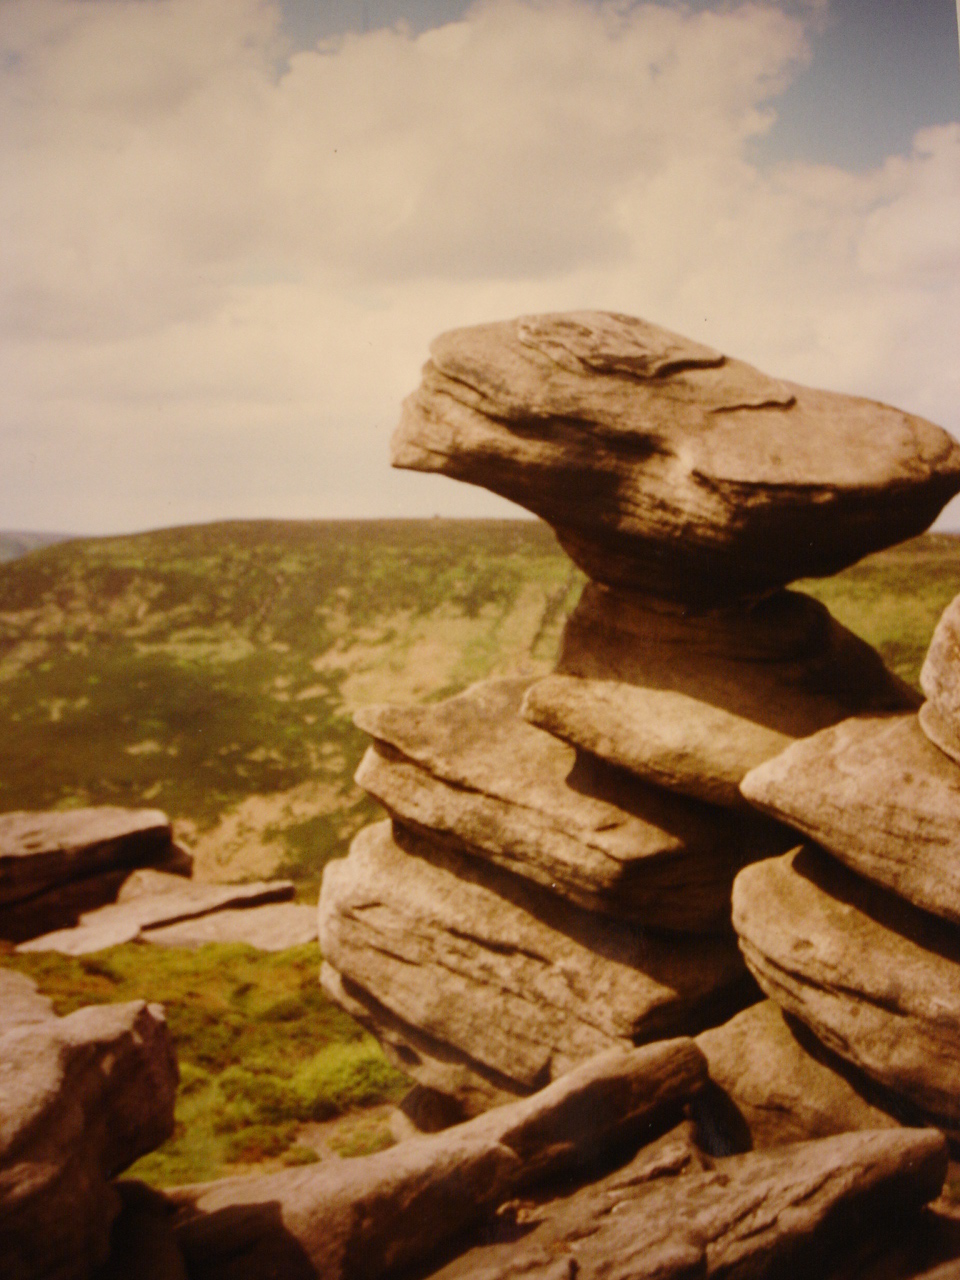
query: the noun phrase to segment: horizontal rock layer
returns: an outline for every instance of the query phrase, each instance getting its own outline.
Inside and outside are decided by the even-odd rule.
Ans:
[[[745,960],[763,990],[788,1013],[804,1023],[823,1044],[931,1121],[950,1129],[960,1128],[960,934],[954,927],[912,907],[852,873],[818,849],[806,848],[746,868],[736,879],[733,896],[733,919]]]
[[[921,686],[929,701],[921,710],[921,724],[929,739],[955,761],[960,763],[960,594],[946,608],[935,629],[920,675]]]
[[[833,573],[868,553],[923,531],[960,487],[960,448],[947,433],[915,416],[867,400],[786,384],[711,349],[632,317],[599,311],[526,317],[449,332],[435,340],[418,390],[407,400],[391,447],[394,466],[441,473],[489,488],[537,513],[555,528],[562,546],[591,578],[694,604],[759,594],[797,578]]]
[[[743,974],[734,943],[725,939],[665,938],[583,912],[517,878],[435,848],[410,833],[383,822],[359,833],[346,860],[333,861],[325,869],[319,905],[320,945],[326,960],[346,979],[369,994],[399,1020],[452,1050],[499,1089],[531,1091],[592,1055],[610,1047],[702,1028],[736,1002]]]
[[[743,781],[742,792],[752,804],[788,823],[823,846],[858,873],[894,891],[900,898],[955,922],[960,922],[960,768],[927,740],[915,715],[853,718],[797,743],[750,773]]]
[[[857,712],[916,709],[918,695],[886,669],[878,653],[833,620],[821,604],[796,592],[781,592],[753,606],[695,614],[660,610],[633,594],[589,583],[564,628],[557,673],[531,685],[521,713],[538,726],[659,786],[724,806],[743,807],[738,785],[748,771],[799,739]]]
[[[698,932],[723,930],[729,924],[729,896],[734,874],[748,861],[785,849],[784,834],[753,815],[737,815],[654,788],[526,723],[517,713],[529,680],[496,680],[476,685],[464,694],[433,706],[367,708],[356,715],[357,724],[378,739],[361,764],[356,781],[408,826],[530,879],[586,908],[661,928]]]

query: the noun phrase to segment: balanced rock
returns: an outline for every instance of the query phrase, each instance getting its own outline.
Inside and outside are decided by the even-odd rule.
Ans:
[[[192,1276],[244,1280],[281,1276],[286,1280],[369,1280],[421,1261],[531,1182],[599,1159],[621,1143],[655,1133],[670,1110],[694,1094],[705,1081],[705,1063],[690,1040],[676,1040],[630,1051],[602,1054],[530,1098],[505,1106],[439,1135],[415,1138],[374,1156],[261,1176],[235,1178],[171,1191],[170,1197],[178,1208],[177,1237]]]
[[[899,897],[954,922],[960,922],[960,769],[923,734],[916,715],[853,718],[801,741],[747,775],[741,789],[751,803],[797,828],[860,874],[894,891]]]
[[[953,926],[917,909],[854,874],[821,851],[810,847],[745,868],[734,882],[733,917],[744,958],[764,992],[805,1025],[828,1048],[921,1114],[948,1129],[960,1128],[960,934]]]
[[[358,769],[357,781],[405,824],[551,889],[582,907],[662,928],[696,932],[721,930],[729,926],[729,898],[733,877],[746,862],[787,848],[780,831],[751,814],[738,815],[662,791],[573,748],[520,718],[519,709],[530,680],[491,680],[442,703],[420,707],[373,707],[357,713],[356,723],[377,739]]]
[[[142,870],[130,875],[119,892],[116,902],[83,914],[75,927],[46,934],[19,945],[20,952],[55,951],[70,955],[83,955],[134,940],[154,928],[205,915],[228,907],[280,902],[292,898],[295,890],[292,882],[283,880],[240,884],[218,884],[197,882],[153,870]]]
[[[794,742],[857,712],[914,709],[921,699],[886,669],[878,652],[837,623],[819,602],[795,592],[780,592],[752,606],[698,613],[657,608],[636,594],[588,584],[564,628],[557,673],[531,685],[521,711],[529,721],[573,744],[664,788],[733,808],[744,805],[738,785],[747,772]]]
[[[695,1040],[708,1062],[711,1085],[700,1097],[697,1115],[706,1140],[711,1138],[718,1147],[736,1150],[759,1149],[857,1130],[897,1127],[897,1118],[879,1105],[878,1090],[843,1061],[827,1051],[804,1026],[788,1018],[773,1000],[765,1000],[746,1008],[724,1024],[701,1033]]]
[[[449,332],[434,340],[419,390],[407,399],[391,450],[394,466],[441,473],[489,488],[535,512],[553,526],[564,549],[594,580],[632,587],[662,598],[700,603],[760,594],[800,577],[832,574],[870,552],[922,532],[960,487],[960,448],[946,432],[919,418],[875,402],[785,383],[696,342],[631,317],[600,311],[526,317]]]
[[[920,675],[921,686],[928,699],[920,711],[921,725],[930,740],[955,761],[960,763],[960,594],[945,609],[936,627]]]
[[[131,870],[146,866],[167,865],[178,860],[169,820],[161,811],[99,807],[49,812],[16,811],[0,814],[0,937],[14,942],[73,925],[82,913],[112,901]]]
[[[734,942],[725,938],[665,938],[587,913],[516,877],[437,848],[386,822],[365,829],[355,838],[348,858],[325,867],[319,909],[321,951],[337,972],[385,1006],[396,1019],[448,1047],[451,1056],[498,1087],[517,1094],[531,1091],[604,1049],[701,1029],[738,1005],[743,974]]]
[[[138,1002],[84,1008],[60,1019],[25,996],[23,977],[0,969],[0,1003],[5,1018],[0,1033],[0,1274],[25,1280],[84,1280],[107,1258],[111,1225],[121,1203],[109,1179],[165,1140],[173,1130],[177,1068],[161,1007]]]

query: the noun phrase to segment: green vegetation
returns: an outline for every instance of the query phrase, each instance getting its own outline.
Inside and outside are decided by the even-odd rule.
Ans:
[[[130,944],[77,959],[51,953],[18,954],[0,951],[0,962],[33,976],[61,1016],[85,1005],[142,998],[164,1004],[181,1072],[174,1138],[133,1166],[132,1175],[160,1185],[210,1179],[231,1171],[233,1166],[278,1159],[284,1163],[305,1163],[318,1157],[314,1148],[299,1139],[305,1124],[346,1118],[333,1128],[328,1146],[345,1154],[362,1154],[390,1141],[381,1113],[369,1108],[400,1099],[410,1083],[386,1061],[377,1043],[323,995],[319,985],[317,947],[306,946],[267,956],[243,945],[212,945],[195,951]]]

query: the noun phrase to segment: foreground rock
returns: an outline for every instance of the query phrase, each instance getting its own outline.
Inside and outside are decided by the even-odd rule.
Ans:
[[[634,318],[599,311],[529,317],[450,332],[434,341],[419,390],[407,400],[391,449],[394,466],[446,474],[490,489],[532,510],[553,526],[564,549],[594,580],[629,586],[662,598],[701,604],[760,594],[799,577],[834,573],[867,553],[922,532],[960,487],[960,448],[947,433],[917,417],[874,402],[784,383],[707,347]]]
[[[564,630],[557,673],[530,686],[521,713],[541,728],[659,786],[720,805],[743,807],[739,784],[746,773],[788,745],[856,712],[916,709],[918,696],[885,668],[879,653],[839,625],[819,602],[795,592],[781,592],[751,607],[696,614],[659,609],[633,594],[588,583]]]
[[[960,763],[960,596],[957,596],[945,610],[936,627],[920,675],[921,686],[929,701],[920,709],[920,720],[924,731],[933,743],[956,762]]]
[[[26,995],[22,976],[0,969],[0,1003],[5,1017],[0,1034],[0,1274],[23,1280],[84,1280],[107,1258],[111,1225],[120,1203],[110,1179],[172,1134],[177,1069],[161,1008],[140,1001],[81,1009],[63,1018],[55,1017]]]
[[[851,719],[795,744],[745,777],[741,791],[756,806],[797,828],[862,875],[892,890],[900,897],[949,920],[960,923],[960,768],[927,740],[915,715]]]
[[[734,882],[733,919],[745,960],[763,990],[787,1012],[805,1024],[824,1045],[925,1116],[949,1130],[960,1127],[960,936],[955,928],[916,909],[853,874],[818,850],[808,848],[746,868]]]
[[[667,929],[701,932],[728,928],[730,890],[734,875],[747,861],[785,849],[783,838],[755,816],[739,816],[652,788],[526,723],[518,714],[529,680],[491,680],[442,703],[420,707],[373,707],[357,713],[356,723],[377,739],[358,770],[357,782],[404,823],[544,886],[585,908]]]
[[[374,1156],[258,1177],[236,1178],[170,1192],[178,1208],[177,1238],[192,1276],[202,1280],[251,1280],[282,1275],[284,1280],[372,1278],[420,1260],[444,1244],[530,1182],[593,1161],[617,1145],[657,1131],[674,1106],[693,1095],[705,1080],[705,1063],[691,1041],[677,1040],[636,1050],[604,1054],[530,1098],[486,1114],[440,1135],[412,1139]]]
[[[435,1280],[505,1280],[509,1277],[567,1280],[686,1280],[702,1277],[785,1280],[832,1276],[837,1262],[866,1248],[882,1257],[897,1244],[904,1228],[916,1224],[921,1209],[938,1195],[948,1167],[944,1136],[932,1129],[852,1133],[716,1161],[714,1167],[698,1171],[674,1138],[675,1158],[664,1143],[658,1170],[643,1151],[634,1163],[596,1185],[527,1212],[521,1236],[505,1244],[481,1245],[432,1273]]]
[[[734,942],[725,938],[664,938],[585,913],[519,879],[482,867],[434,848],[385,822],[364,830],[355,838],[348,859],[331,862],[325,870],[319,908],[321,950],[329,963],[348,981],[370,994],[398,1020],[446,1047],[451,1056],[501,1089],[519,1093],[531,1091],[606,1048],[700,1029],[737,1007],[744,975]]]
[[[760,1149],[858,1130],[898,1127],[898,1120],[879,1105],[868,1080],[857,1077],[847,1063],[826,1051],[804,1026],[789,1021],[775,1002],[767,999],[745,1009],[724,1025],[702,1032],[695,1041],[707,1059],[711,1083],[698,1104],[698,1118],[708,1139],[722,1150]]]
[[[69,955],[83,955],[147,936],[152,929],[220,911],[224,908],[245,904],[249,906],[287,901],[295,892],[292,881],[275,881],[230,885],[195,882],[160,872],[145,870],[131,875],[124,883],[115,903],[82,915],[76,927],[44,935],[21,944],[16,950],[23,952],[54,951]]]
[[[169,819],[161,811],[96,807],[57,812],[18,811],[0,814],[0,937],[16,942],[76,923],[79,914],[113,900],[127,875],[135,868],[169,863],[176,858]]]

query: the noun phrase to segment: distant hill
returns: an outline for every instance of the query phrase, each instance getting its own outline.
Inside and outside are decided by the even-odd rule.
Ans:
[[[0,563],[14,559],[34,550],[67,540],[73,535],[66,534],[7,531],[0,531]]]
[[[173,529],[126,537],[67,541],[0,565],[0,810],[84,803],[148,804],[167,809],[197,853],[200,874],[230,876],[288,871],[308,885],[376,808],[351,782],[366,741],[350,720],[353,709],[372,702],[437,699],[491,673],[550,669],[561,627],[584,582],[544,525],[529,521],[434,521],[232,522]],[[840,619],[880,648],[890,665],[914,683],[935,622],[960,587],[960,538],[931,534],[862,562],[833,579],[803,586],[826,601]]]

